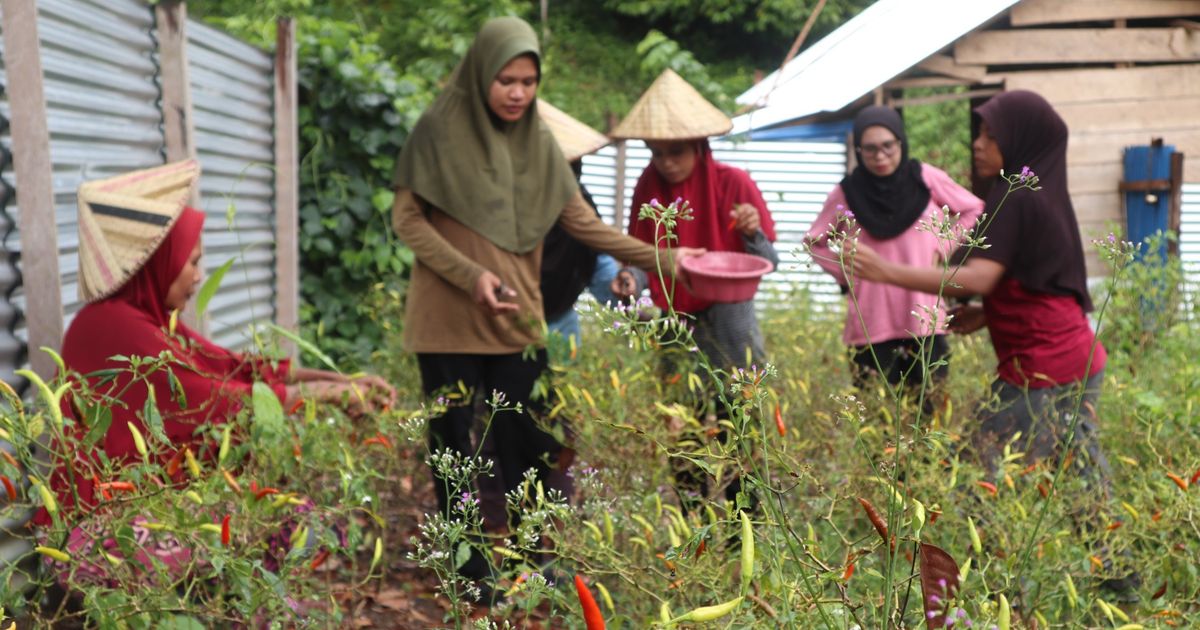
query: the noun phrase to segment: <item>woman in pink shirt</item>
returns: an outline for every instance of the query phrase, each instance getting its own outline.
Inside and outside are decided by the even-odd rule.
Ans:
[[[983,209],[983,201],[953,181],[944,171],[911,158],[900,114],[890,107],[872,106],[861,111],[854,120],[854,144],[860,163],[829,195],[822,210],[805,237],[814,260],[837,280],[847,294],[848,305],[843,340],[854,349],[853,365],[856,385],[863,386],[870,375],[883,374],[889,384],[919,385],[924,373],[918,357],[927,356],[934,378],[941,380],[947,373],[944,299],[927,293],[865,279],[855,279],[852,286],[847,282],[838,253],[829,251],[828,238],[837,232],[855,236],[885,259],[900,264],[926,266],[937,264],[956,248],[957,242],[947,242],[926,226],[942,215],[945,206],[961,231],[971,229]]]

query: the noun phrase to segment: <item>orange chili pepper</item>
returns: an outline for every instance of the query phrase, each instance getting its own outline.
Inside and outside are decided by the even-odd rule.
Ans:
[[[175,477],[183,463],[184,454],[184,450],[181,449],[176,451],[173,457],[170,459],[165,468],[168,477]]]
[[[296,460],[300,460],[302,456],[302,451],[299,442],[295,442],[293,445],[293,455]]]
[[[315,570],[321,566],[326,561],[330,554],[328,550],[322,548],[316,555],[310,565],[311,570]]]
[[[297,413],[304,405],[306,401],[302,398],[296,401],[288,411],[288,415],[293,415]]]
[[[998,494],[998,490],[994,483],[985,481],[979,480],[981,481],[976,481],[976,485],[988,491],[992,496],[996,496]]]
[[[242,489],[231,473],[222,467],[221,472],[227,485],[235,494],[240,495],[242,494]]]
[[[375,436],[368,438],[363,441],[363,445],[368,446],[372,444],[378,444],[390,450],[392,447],[390,440],[385,436],[378,432]]]
[[[107,488],[103,487],[99,480],[97,475],[93,473],[92,478],[93,485],[96,489],[100,490],[102,498],[106,500],[110,500],[113,498],[111,493],[109,492]]]
[[[1115,521],[1106,526],[1106,531],[1111,531],[1115,530],[1119,528],[1123,525],[1123,521]]]
[[[667,378],[667,384],[673,385],[679,382],[682,377],[682,373],[675,373]]]
[[[850,562],[846,567],[842,576],[842,581],[847,581],[851,578],[855,571],[855,562]]]
[[[1047,498],[1049,496],[1049,492],[1044,483],[1040,482],[1037,485],[1037,489],[1043,498]]]
[[[1020,472],[1020,476],[1025,476],[1036,470],[1038,463],[1034,462],[1026,467]]]
[[[19,470],[21,467],[19,463],[11,454],[4,450],[0,450],[0,455],[11,465]]]
[[[879,514],[873,505],[866,499],[858,497],[858,501],[866,513],[871,523],[877,531],[885,543],[889,542],[888,528],[885,520]]]
[[[1102,560],[1096,555],[1090,555],[1089,559],[1095,571],[1103,571],[1104,567]]]
[[[230,522],[231,515],[226,514],[222,520],[221,529],[221,542],[224,547],[229,547],[231,539]]]
[[[97,485],[97,487],[103,491],[109,490],[127,492],[132,492],[136,489],[133,483],[129,482],[118,481],[116,482],[104,482]]]
[[[786,436],[787,432],[787,429],[782,417],[781,407],[776,404],[774,415],[775,422],[778,433],[782,437]]]
[[[279,494],[280,492],[279,490],[273,487],[264,487],[257,490],[254,494],[256,499],[260,500],[267,496]]]
[[[1175,483],[1181,491],[1186,492],[1188,488],[1188,484],[1187,480],[1183,479],[1178,475],[1172,472],[1167,472],[1166,475],[1169,479]]]
[[[1154,523],[1160,520],[1162,516],[1162,514],[1161,510],[1157,510],[1152,514],[1151,519]]]
[[[10,503],[16,501],[17,497],[17,493],[13,483],[7,476],[0,475],[0,481],[3,485],[8,497]]]

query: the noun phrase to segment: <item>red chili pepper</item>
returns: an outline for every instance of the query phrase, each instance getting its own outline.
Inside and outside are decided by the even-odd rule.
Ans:
[[[786,436],[787,430],[782,417],[781,407],[776,404],[774,416],[776,427],[779,434],[782,437]]]
[[[326,561],[330,554],[328,550],[322,548],[316,555],[310,565],[311,570],[315,570],[321,566]]]
[[[735,217],[728,222],[727,229],[728,231],[732,231],[735,229],[737,222],[737,218]]]
[[[1200,478],[1200,469],[1197,469],[1193,474],[1189,481],[1189,485],[1195,485]]]
[[[1165,593],[1168,586],[1168,582],[1164,581],[1160,587],[1155,591],[1151,598],[1153,600],[1161,598]]]
[[[1106,526],[1106,531],[1111,531],[1115,530],[1119,528],[1123,525],[1123,521],[1115,521]]]
[[[279,494],[280,492],[279,490],[273,487],[264,487],[257,490],[254,494],[256,499],[260,500],[267,496]]]
[[[223,517],[221,528],[221,542],[224,547],[229,547],[231,538],[230,523],[230,515],[228,514]]]
[[[119,482],[104,482],[97,485],[97,487],[103,491],[109,490],[127,492],[134,492],[136,489],[133,483],[129,482],[117,481]]]
[[[1038,463],[1036,462],[1029,465],[1020,472],[1020,476],[1025,476],[1034,471],[1038,467]]]
[[[855,562],[850,562],[846,567],[842,576],[842,581],[847,581],[851,578],[855,571]]]
[[[252,480],[249,487],[250,493],[256,495],[259,489],[259,487],[256,481]]]
[[[107,488],[103,487],[99,480],[97,475],[93,473],[92,477],[93,487],[97,489],[101,492],[101,495],[104,500],[110,500],[113,498],[111,493],[109,492]]]
[[[1178,486],[1181,491],[1186,492],[1188,488],[1188,481],[1176,474],[1171,472],[1167,472],[1166,476]]]
[[[363,446],[368,446],[372,444],[378,444],[390,450],[392,447],[390,440],[385,436],[381,434],[376,434],[375,436],[368,438],[363,441]]]
[[[1040,482],[1037,485],[1037,489],[1043,498],[1047,498],[1049,496],[1049,492],[1044,483]]]
[[[3,485],[8,497],[10,503],[16,501],[17,497],[17,493],[13,483],[7,476],[0,475],[0,481]]]
[[[933,510],[929,510],[929,520],[930,524],[936,523],[936,520],[943,514],[939,511]]]
[[[976,481],[976,484],[980,487],[988,491],[991,495],[995,496],[998,494],[998,490],[995,484],[985,481]]]
[[[861,497],[857,497],[858,501],[866,513],[871,523],[875,528],[885,543],[889,542],[888,528],[885,520],[879,514],[873,505],[867,500]]]
[[[168,477],[175,477],[179,471],[184,459],[184,451],[181,449],[176,451],[175,455],[170,459],[165,468]]]
[[[1160,520],[1162,516],[1162,514],[1161,510],[1157,510],[1152,514],[1151,518],[1153,522],[1156,522]]]
[[[669,385],[673,385],[679,382],[682,377],[682,373],[675,373],[667,378],[667,382]]]
[[[305,404],[305,400],[302,398],[296,401],[288,411],[288,415],[293,415],[297,413]]]
[[[582,607],[586,630],[605,630],[605,623],[601,611],[590,591],[578,574],[574,579],[578,597]]]
[[[702,539],[696,549],[694,556],[694,558],[699,558],[706,550],[706,540]]]

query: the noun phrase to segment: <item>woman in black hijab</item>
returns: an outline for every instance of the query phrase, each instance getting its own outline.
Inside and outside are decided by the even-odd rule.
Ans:
[[[859,164],[829,195],[822,210],[805,237],[815,261],[844,287],[848,286],[838,254],[830,251],[827,244],[831,231],[862,229],[858,238],[885,259],[902,264],[927,265],[948,255],[954,244],[942,241],[930,230],[921,228],[945,207],[958,217],[958,224],[968,230],[982,212],[983,202],[951,179],[944,171],[909,157],[908,141],[900,115],[890,107],[874,106],[862,110],[854,120],[854,142]],[[847,298],[847,313],[842,340],[854,350],[853,365],[856,384],[865,386],[868,376],[878,372],[891,384],[919,385],[925,376],[922,358],[936,381],[947,374],[946,353],[944,300],[930,294],[868,280],[854,283],[853,294]]]
[[[962,263],[944,289],[941,269],[893,264],[860,242],[852,253],[855,276],[919,290],[963,297],[983,295],[983,305],[958,308],[950,328],[963,334],[987,326],[998,361],[990,404],[983,408],[980,429],[971,442],[983,462],[995,473],[1004,448],[1016,439],[1011,451],[1024,453],[1031,462],[1062,454],[1065,444],[1070,444],[1075,466],[1106,490],[1109,467],[1097,441],[1096,409],[1107,353],[1094,334],[1086,315],[1092,308],[1080,235],[1067,186],[1066,156],[1068,127],[1046,100],[1031,91],[1015,91],[999,94],[975,110],[981,129],[972,147],[977,176],[995,178],[980,230],[987,248],[963,248],[954,258]]]

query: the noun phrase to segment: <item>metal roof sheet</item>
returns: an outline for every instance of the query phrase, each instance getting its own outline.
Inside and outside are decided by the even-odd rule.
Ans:
[[[792,60],[780,71],[773,73],[738,97],[738,104],[756,106],[756,110],[735,118],[733,133],[743,133],[818,113],[838,111],[878,86],[900,74],[1016,4],[1018,0],[879,0]]]

